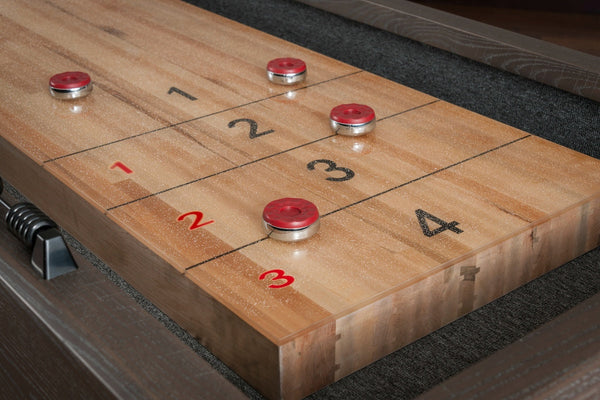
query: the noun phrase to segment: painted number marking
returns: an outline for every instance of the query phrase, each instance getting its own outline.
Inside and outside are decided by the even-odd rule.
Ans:
[[[177,219],[177,221],[182,221],[188,217],[188,216],[193,216],[194,218],[193,223],[189,226],[189,230],[194,230],[206,225],[216,222],[212,220],[205,222],[201,222],[204,216],[202,212],[198,211],[193,211],[180,215]]]
[[[273,281],[278,280],[283,280],[286,282],[279,284],[272,284],[267,287],[272,288],[282,288],[292,284],[295,280],[293,276],[285,275],[284,271],[280,269],[275,269],[264,272],[260,275],[259,280],[263,280],[270,274],[276,274],[271,280]]]
[[[337,177],[328,176],[326,179],[330,181],[334,181],[338,182],[345,181],[352,179],[355,175],[354,171],[348,168],[342,167],[338,167],[336,163],[333,161],[325,159],[321,159],[312,161],[307,164],[307,170],[315,170],[316,164],[322,163],[328,166],[325,170],[325,172],[330,172],[339,171],[345,174],[343,175],[345,176]]]
[[[113,164],[110,167],[111,170],[117,168],[121,169],[121,170],[127,174],[132,174],[133,172],[133,171],[120,161],[118,161]]]
[[[456,227],[459,223],[457,221],[447,222],[421,209],[417,209],[415,212],[424,235],[428,237],[431,237],[436,235],[447,230],[449,230],[457,234],[459,234],[464,231]],[[441,226],[433,230],[431,230],[427,221],[429,220]]]
[[[257,122],[251,119],[247,118],[237,119],[232,121],[228,123],[228,127],[231,128],[235,127],[239,122],[244,122],[249,124],[249,138],[254,139],[261,136],[269,134],[274,132],[274,130],[267,130],[262,132],[258,132],[258,126]]]
[[[193,101],[197,100],[197,98],[188,93],[185,92],[175,87],[171,87],[168,92],[167,94],[177,93],[178,94],[192,101]]]

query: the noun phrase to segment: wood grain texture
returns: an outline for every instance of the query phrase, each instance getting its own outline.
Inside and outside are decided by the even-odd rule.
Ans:
[[[546,4],[532,5],[530,1],[526,3],[515,2],[511,5],[505,2],[487,3],[474,2],[434,0],[418,0],[417,3],[441,10],[473,20],[552,43],[598,57],[600,56],[600,10],[594,10],[592,4],[572,4],[566,5],[561,2],[551,5]]]
[[[600,102],[600,58],[596,56],[516,33],[404,0],[329,0],[325,1],[299,0],[302,2],[338,15],[380,28],[483,63],[595,100]]]
[[[4,30],[1,49],[0,88],[11,95],[1,100],[0,173],[178,323],[268,398],[301,398],[597,246],[600,240],[600,162],[510,127],[185,4],[169,0],[139,3],[109,0],[77,6],[68,1],[20,2],[0,7]],[[266,203],[281,197],[303,197],[316,203],[321,213],[321,229],[312,239],[294,244],[271,240],[262,229],[261,214]],[[377,128],[371,135],[355,138],[337,136],[329,129],[328,112],[337,104],[363,101],[377,111]],[[53,73],[76,69],[87,71],[95,83],[93,92],[85,98],[67,103],[51,98],[46,83]],[[264,67],[271,58],[292,55],[304,59],[310,67],[306,83],[284,88],[267,82]],[[353,171],[353,178],[342,182],[326,180],[341,170],[308,169],[308,162],[326,160]],[[282,281],[273,274],[258,278],[270,270],[282,270],[295,281],[282,289],[269,286]],[[264,135],[251,137],[248,123],[231,124],[242,119],[253,120]],[[200,213],[205,226],[190,230],[194,217],[183,217],[190,211]],[[173,86],[194,96],[196,101],[171,91]],[[120,161],[127,169],[113,167]]]
[[[21,243],[2,225],[0,229],[0,303],[2,327],[0,331],[0,382],[2,386],[0,397],[4,399],[38,398],[51,399],[128,399],[135,398],[158,399],[209,399],[213,398],[244,399],[243,394],[196,354],[105,277],[82,256],[72,249],[79,268],[77,272],[49,281],[42,280],[30,266],[28,249]]]
[[[109,399],[116,398],[100,382],[91,371],[84,368],[81,362],[66,350],[60,341],[45,331],[43,326],[24,309],[15,294],[6,290],[4,286],[0,286],[0,305],[2,329],[0,333],[0,383],[2,387],[2,397],[7,399],[12,398],[44,398],[48,399],[69,398]]]

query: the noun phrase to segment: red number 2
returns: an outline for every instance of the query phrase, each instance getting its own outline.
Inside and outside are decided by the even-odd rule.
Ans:
[[[285,275],[284,271],[280,269],[274,269],[265,272],[260,275],[259,280],[264,280],[267,275],[271,274],[275,274],[275,277],[271,280],[277,280],[281,279],[285,280],[285,282],[281,284],[277,285],[272,284],[268,286],[271,288],[282,288],[286,286],[291,285],[294,281],[295,280],[293,276]]]
[[[190,216],[194,216],[194,220],[190,226],[188,230],[192,230],[197,229],[201,227],[215,222],[216,221],[212,220],[202,223],[201,222],[203,218],[204,217],[202,212],[196,211],[192,211],[181,215],[177,218],[177,221],[183,221],[186,217]]]

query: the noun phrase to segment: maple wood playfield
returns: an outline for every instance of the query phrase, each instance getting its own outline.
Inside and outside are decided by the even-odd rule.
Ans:
[[[2,37],[0,86],[6,95],[0,100],[0,175],[13,185],[267,398],[302,398],[598,246],[600,235],[600,161],[375,75],[186,4],[168,0],[144,2],[86,2],[77,8],[63,1],[14,2],[0,7]],[[306,200],[318,208],[319,224],[307,239],[296,241],[279,240],[265,229],[263,210],[271,201],[288,198]],[[341,104],[367,104],[375,113],[373,131],[354,136],[332,130],[330,111]],[[306,78],[287,86],[267,79],[266,64],[279,57],[293,57],[306,62]],[[87,92],[64,99],[62,92],[74,89],[63,82],[49,90],[49,78],[64,72],[86,73],[92,84],[80,75],[71,75]]]

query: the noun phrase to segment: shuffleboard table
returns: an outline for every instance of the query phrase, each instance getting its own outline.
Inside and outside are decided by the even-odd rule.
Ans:
[[[1,175],[267,398],[302,398],[598,246],[600,239],[600,161],[361,69],[174,0],[79,2],[53,0],[5,3],[0,8],[2,23],[0,81],[4,95],[0,102],[0,174]],[[272,200],[298,197],[314,203],[319,211],[320,230],[306,240],[290,243],[275,239],[264,227],[263,210]],[[336,105],[363,103],[375,110],[376,129],[362,136],[345,136],[331,129],[330,112]],[[265,69],[270,59],[295,57],[307,63],[307,79],[288,87],[268,80]],[[91,77],[92,90],[83,98],[61,99],[49,87],[49,79],[65,71],[83,71]]]

